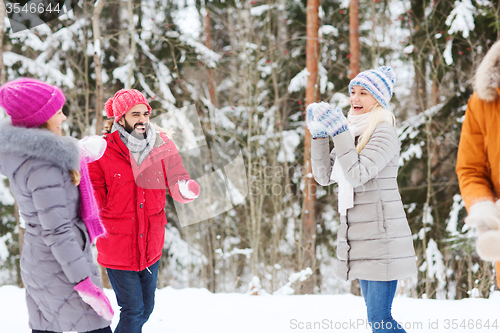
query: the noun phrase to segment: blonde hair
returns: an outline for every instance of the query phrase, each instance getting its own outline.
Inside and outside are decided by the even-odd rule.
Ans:
[[[386,122],[394,126],[396,122],[394,114],[390,111],[384,108],[377,103],[370,112],[369,120],[368,122],[368,126],[365,130],[360,136],[356,148],[358,155],[368,142],[376,126],[381,123]],[[352,107],[349,113],[350,115],[352,112]]]
[[[76,186],[78,186],[80,183],[81,179],[81,175],[79,171],[77,170],[69,170],[70,175],[72,180],[72,183]]]

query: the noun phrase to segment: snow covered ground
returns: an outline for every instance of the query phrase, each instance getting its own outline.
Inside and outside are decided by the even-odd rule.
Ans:
[[[143,333],[230,333],[332,332],[344,332],[369,333],[365,319],[365,306],[362,298],[351,295],[259,296],[251,296],[239,294],[213,294],[204,289],[175,289],[168,287],[157,291],[157,301],[155,309],[149,321],[144,328]],[[407,332],[500,332],[500,292],[496,292],[488,299],[466,299],[458,301],[425,300],[396,296],[393,307],[394,317],[406,328]],[[27,313],[24,298],[24,290],[13,286],[1,286],[0,291],[0,331],[4,333],[29,333]],[[112,290],[105,290],[115,309],[115,316],[112,326],[116,326],[118,319],[118,308]]]

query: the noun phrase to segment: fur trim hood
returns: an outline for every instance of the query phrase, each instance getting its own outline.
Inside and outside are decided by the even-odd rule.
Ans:
[[[44,160],[52,163],[66,170],[79,170],[80,149],[75,138],[59,136],[45,129],[33,128],[15,127],[8,119],[0,121],[0,166],[8,161],[8,155],[13,155]]]
[[[489,51],[488,51],[477,70],[474,82],[474,90],[480,99],[490,102],[496,100],[499,96],[497,89],[500,88],[500,41],[496,41],[493,45]]]

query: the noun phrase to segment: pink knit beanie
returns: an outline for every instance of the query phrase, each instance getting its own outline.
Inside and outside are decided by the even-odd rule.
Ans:
[[[11,117],[11,121],[14,126],[26,127],[28,128],[39,127],[52,117],[57,111],[61,109],[65,102],[65,97],[60,88],[48,84],[41,81],[29,78],[21,78],[6,83],[0,87],[0,106],[4,108],[7,114]]]
[[[150,113],[151,113],[151,108],[144,95],[139,91],[135,89],[121,89],[111,98],[109,98],[105,104],[105,109],[108,117],[113,118],[117,121],[134,106],[139,104],[143,104],[147,106]]]

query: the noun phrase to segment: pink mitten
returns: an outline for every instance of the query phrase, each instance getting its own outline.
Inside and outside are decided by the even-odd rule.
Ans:
[[[186,203],[190,202],[195,199],[198,198],[200,190],[199,184],[195,180],[189,179],[191,180],[184,180],[178,181],[178,183],[174,185],[170,192],[174,200],[178,201],[180,203]]]
[[[114,313],[109,300],[102,290],[95,285],[91,280],[89,276],[85,279],[77,284],[74,288],[78,293],[82,300],[91,306],[95,310],[97,314],[101,316],[107,320],[112,320]]]

